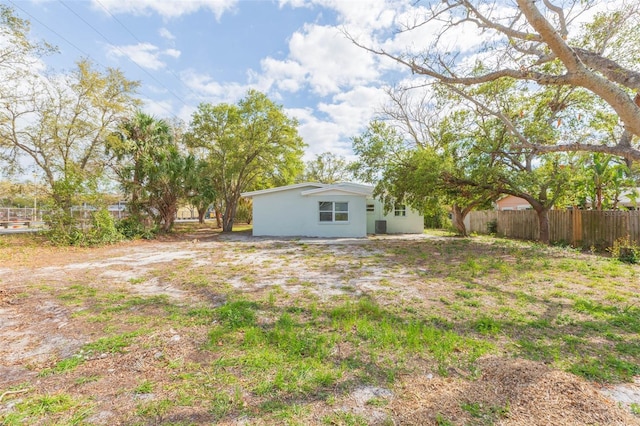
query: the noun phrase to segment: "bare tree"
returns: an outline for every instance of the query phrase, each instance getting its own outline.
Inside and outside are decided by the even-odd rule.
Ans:
[[[348,37],[357,45],[373,53],[387,57],[409,68],[412,73],[434,79],[499,118],[519,139],[522,145],[537,152],[582,151],[605,152],[633,160],[640,160],[640,150],[636,144],[640,133],[640,44],[637,29],[640,25],[640,5],[636,2],[623,3],[618,9],[606,11],[607,2],[603,0],[589,1],[515,0],[515,7],[499,2],[490,3],[479,0],[439,0],[417,7],[408,22],[399,25],[398,31],[403,34],[428,27],[434,29],[436,35],[421,52],[394,50],[392,40],[385,40],[377,46],[370,42],[360,41],[346,31]],[[597,138],[571,138],[552,144],[521,137],[520,130],[500,111],[481,104],[465,89],[489,82],[507,78],[526,82],[522,86],[529,90],[552,86],[582,89],[617,115],[622,124],[616,143],[603,145]],[[450,50],[453,33],[461,28],[474,28],[478,39],[484,41],[472,58],[460,49]],[[563,104],[548,104],[549,108],[562,112]],[[584,21],[588,13],[594,14],[589,21]]]
[[[316,182],[328,184],[344,181],[348,181],[352,178],[352,174],[349,169],[349,162],[343,157],[330,152],[324,152],[324,153],[316,155],[314,159],[305,163],[305,172],[299,176],[297,180],[301,182]]]
[[[112,68],[102,72],[93,68],[89,61],[81,61],[73,72],[48,78],[37,76],[23,80],[20,87],[8,87],[0,84],[0,99],[4,100],[0,108],[0,158],[19,169],[21,157],[30,160],[43,176],[43,181],[50,191],[57,207],[67,209],[82,196],[92,192],[103,172],[105,158],[104,145],[105,139],[113,132],[120,121],[137,103],[133,96],[137,83],[126,79],[120,71]]]

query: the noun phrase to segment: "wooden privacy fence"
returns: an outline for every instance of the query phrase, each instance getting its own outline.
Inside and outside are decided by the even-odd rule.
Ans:
[[[605,211],[583,210],[549,210],[550,234],[550,242],[560,242],[582,247],[589,247],[593,246],[601,249],[611,247],[614,241],[627,236],[636,243],[640,245],[640,211]],[[467,222],[469,232],[480,233],[489,233],[489,228],[493,225],[497,235],[509,238],[535,240],[539,239],[539,228],[537,214],[532,210],[520,211],[472,211]]]

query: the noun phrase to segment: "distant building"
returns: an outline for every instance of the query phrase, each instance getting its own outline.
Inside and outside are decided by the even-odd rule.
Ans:
[[[495,202],[496,210],[502,211],[513,210],[526,210],[533,209],[529,202],[522,198],[511,195],[506,195],[501,198]]]

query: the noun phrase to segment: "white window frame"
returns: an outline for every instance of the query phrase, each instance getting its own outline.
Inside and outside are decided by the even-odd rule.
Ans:
[[[366,209],[367,213],[370,213],[375,212],[375,204],[373,203],[367,203],[366,205]]]
[[[405,217],[407,216],[407,212],[406,205],[402,204],[397,204],[395,205],[394,206],[394,216],[397,217]]]
[[[324,224],[344,224],[349,223],[349,201],[319,201],[318,206],[318,217],[319,223]],[[328,214],[330,214],[331,220],[327,220]],[[337,219],[343,217],[345,219]],[[330,204],[330,210],[328,204]],[[323,220],[323,216],[326,218]]]

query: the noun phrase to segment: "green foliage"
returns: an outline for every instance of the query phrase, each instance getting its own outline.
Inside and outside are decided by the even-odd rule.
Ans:
[[[450,227],[449,212],[441,205],[434,208],[426,214],[424,216],[424,224],[425,228],[434,229],[441,229]]]
[[[189,132],[186,137],[188,143],[191,147],[203,150],[210,174],[209,178],[214,192],[223,205],[223,231],[228,232],[232,231],[240,193],[244,191],[288,184],[292,182],[302,169],[302,157],[304,144],[297,131],[298,122],[286,116],[281,107],[270,100],[263,94],[251,89],[237,105],[222,104],[216,105],[200,104],[197,111],[193,114]]]
[[[352,175],[350,165],[345,158],[337,155],[331,152],[326,152],[318,155],[312,160],[305,163],[305,172],[296,180],[300,182],[316,182],[328,184],[347,181],[351,180]]]
[[[50,394],[38,395],[17,403],[11,412],[7,413],[0,413],[0,422],[4,425],[21,425],[25,424],[50,423],[52,419],[58,419],[54,424],[83,424],[91,412],[91,408],[86,401],[79,401],[67,394],[61,393],[56,394]]]
[[[153,239],[157,232],[157,227],[153,226],[147,226],[144,217],[132,215],[116,222],[115,226],[119,233],[121,233],[126,239],[136,239],[140,238],[145,239]]]
[[[362,135],[353,139],[353,150],[360,158],[354,165],[357,177],[376,184],[375,195],[383,200],[388,211],[398,201],[430,214],[444,204],[452,208],[454,225],[460,235],[467,235],[463,217],[472,209],[486,207],[502,193],[526,199],[539,214],[540,239],[548,243],[549,229],[544,213],[567,197],[578,172],[573,157],[560,153],[542,154],[526,145],[540,141],[551,143],[563,136],[552,123],[560,103],[580,104],[584,101],[584,93],[555,87],[527,94],[526,84],[513,79],[503,79],[478,85],[465,91],[450,86],[438,88],[436,98],[427,102],[423,97],[414,101],[404,92],[391,94],[395,104],[402,105],[389,114],[391,125],[374,121]],[[436,109],[455,104],[455,112],[439,117]],[[429,131],[417,131],[426,121],[430,124]],[[463,102],[471,97],[478,102],[468,105]],[[502,115],[494,114],[489,110],[503,110]]]
[[[339,410],[323,417],[322,421],[324,425],[335,426],[365,426],[369,424],[367,420],[364,416],[341,410]]]
[[[121,185],[125,192],[129,197],[128,207],[131,215],[131,221],[122,225],[130,228],[126,233],[135,235],[142,233],[139,224],[143,223],[143,212],[154,221],[157,229],[167,233],[172,229],[180,200],[185,199],[194,189],[197,174],[203,170],[197,167],[195,157],[189,154],[182,153],[174,136],[175,131],[166,121],[157,119],[142,112],[138,111],[135,116],[122,124],[119,132],[112,134],[108,141],[108,151],[113,153],[117,162],[114,167]],[[146,229],[142,234],[146,234]]]
[[[256,316],[255,311],[257,307],[255,303],[242,300],[230,302],[217,309],[217,314],[222,324],[231,329],[237,329],[246,326],[250,326],[255,324]]]
[[[123,236],[116,227],[115,220],[112,214],[106,209],[100,209],[92,213],[91,218],[91,226],[87,233],[86,239],[89,245],[93,245],[112,244],[123,240]]]
[[[624,159],[601,153],[575,154],[580,173],[572,180],[574,188],[564,201],[566,206],[579,206],[583,208],[591,208],[597,210],[608,210],[618,208],[618,203],[623,193],[628,194],[629,198],[639,197],[635,189],[636,172],[629,168]],[[617,117],[611,117],[615,119],[617,125]],[[609,124],[610,127],[616,124]]]
[[[134,389],[134,393],[139,394],[148,394],[153,392],[153,388],[154,388],[153,382],[152,382],[148,380],[144,380]]]
[[[84,346],[83,351],[90,353],[122,353],[126,347],[130,345],[133,338],[141,332],[130,332],[101,338]]]
[[[90,222],[85,224],[82,220],[75,217],[72,213],[61,210],[52,212],[45,218],[49,228],[46,234],[47,238],[55,245],[62,246],[91,246],[111,244],[122,241],[125,237],[118,229],[112,215],[105,209],[101,209],[90,212]]]
[[[41,73],[22,80],[24,85],[23,100],[33,98],[28,102],[17,101],[3,103],[0,109],[0,138],[3,142],[0,149],[11,158],[29,157],[38,168],[37,173],[43,178],[40,184],[48,188],[44,191],[51,194],[54,210],[66,210],[85,202],[92,203],[105,170],[106,159],[103,142],[136,101],[133,96],[137,83],[127,80],[119,70],[110,68],[103,71],[98,69],[88,60],[80,60],[75,69],[66,73]],[[8,117],[23,117],[23,120],[13,120]],[[2,99],[6,98],[3,90]]]
[[[196,207],[200,218],[204,219],[203,215],[204,215],[209,207],[217,204],[218,195],[216,191],[212,177],[211,165],[204,159],[196,159],[195,169],[190,178],[188,194],[188,199],[190,203]]]
[[[238,206],[236,212],[236,222],[250,224],[253,219],[253,210],[251,200],[242,199],[238,201]]]
[[[453,426],[454,424],[453,422],[449,420],[440,413],[437,413],[436,416],[435,420],[435,424],[438,426]]]
[[[572,373],[583,377],[589,380],[601,382],[625,382],[632,381],[634,377],[640,375],[640,365],[618,358],[612,355],[608,355],[604,359],[585,357],[578,362],[572,365],[568,370]]]
[[[428,148],[416,150],[410,149],[396,130],[382,122],[372,122],[363,134],[352,139],[354,151],[359,158],[352,166],[355,176],[367,182],[376,184],[374,195],[383,202],[386,211],[390,211],[396,203],[408,204],[419,211],[431,212],[439,210],[441,195],[436,189],[441,181],[440,177],[447,167],[446,160],[439,156],[436,151]]]
[[[627,235],[616,240],[611,248],[607,249],[611,252],[612,256],[622,262],[626,263],[637,264],[640,260],[640,248],[635,242],[631,241],[630,237]]]
[[[84,361],[83,357],[80,355],[74,355],[74,356],[64,359],[60,361],[53,367],[42,370],[39,374],[40,377],[44,377],[48,376],[52,374],[58,374],[73,370]]]

